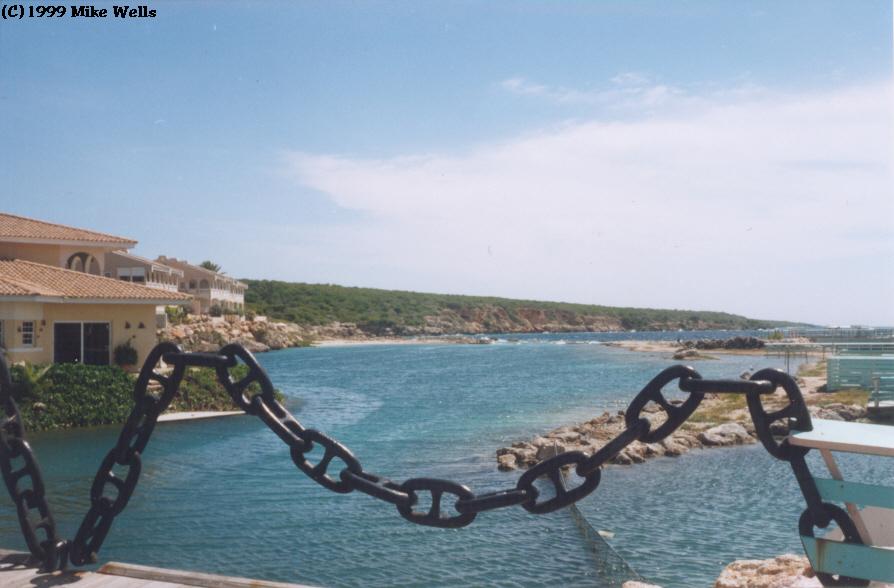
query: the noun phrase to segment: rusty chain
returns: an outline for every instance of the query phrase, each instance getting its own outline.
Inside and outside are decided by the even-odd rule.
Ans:
[[[135,385],[134,406],[114,446],[104,458],[90,490],[91,506],[71,543],[57,538],[54,520],[44,496],[44,488],[37,461],[24,438],[24,428],[12,394],[8,369],[0,357],[0,402],[4,411],[0,426],[0,469],[16,508],[28,548],[47,571],[64,567],[69,560],[77,567],[94,561],[115,517],[123,511],[136,486],[141,468],[141,457],[159,417],[174,398],[187,367],[212,368],[235,404],[245,413],[256,416],[287,445],[295,466],[320,485],[336,493],[360,492],[394,505],[401,516],[414,524],[456,529],[470,524],[479,513],[517,505],[534,514],[550,513],[580,500],[598,488],[603,466],[635,441],[656,444],[674,433],[695,411],[707,394],[744,393],[757,436],[771,456],[790,463],[808,506],[799,523],[802,534],[812,535],[814,527],[827,527],[833,520],[843,528],[846,542],[861,542],[846,511],[822,501],[804,458],[809,449],[791,446],[786,438],[778,442],[773,433],[773,424],[784,419],[792,430],[810,431],[813,424],[795,379],[780,370],[766,369],[753,374],[749,380],[706,380],[693,368],[675,364],[659,373],[637,394],[624,413],[625,429],[593,454],[577,451],[564,452],[537,463],[522,474],[513,488],[480,494],[457,482],[431,478],[412,478],[398,483],[364,470],[360,462],[348,448],[320,431],[303,427],[275,397],[275,389],[267,374],[251,353],[238,344],[225,345],[218,353],[185,353],[169,342],[156,346],[145,361]],[[765,410],[760,396],[774,393],[780,385],[787,395],[788,405],[771,413]],[[656,405],[666,416],[657,427],[642,415],[648,405]],[[689,396],[681,402],[668,400],[662,390],[676,380],[678,389]],[[572,469],[582,481],[569,489],[561,476],[564,468]],[[229,371],[241,362],[248,368],[248,374],[237,381]],[[428,510],[415,510],[422,492],[431,496]],[[156,371],[161,360],[174,367],[170,376]],[[552,491],[547,498],[535,484],[539,481],[547,481]],[[162,386],[160,395],[147,392],[152,380]],[[319,445],[324,454],[314,462],[308,455]],[[31,479],[30,488],[19,488],[21,480]],[[13,463],[19,457],[25,463],[18,470]],[[128,470],[122,476],[114,471],[116,466]],[[253,384],[261,391],[246,395]],[[456,514],[444,512],[452,506]],[[31,511],[39,514],[35,523]]]

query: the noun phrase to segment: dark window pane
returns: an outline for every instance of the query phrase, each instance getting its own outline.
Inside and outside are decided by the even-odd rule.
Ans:
[[[110,331],[108,323],[84,323],[84,363],[92,365],[108,365],[110,356]]]
[[[54,323],[54,362],[59,363],[72,363],[81,361],[81,323]]]

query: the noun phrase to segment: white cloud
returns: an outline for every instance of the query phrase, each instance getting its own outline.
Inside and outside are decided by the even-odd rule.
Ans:
[[[702,100],[689,95],[681,88],[653,82],[645,75],[638,72],[625,72],[611,78],[611,87],[585,90],[560,86],[550,86],[534,82],[522,77],[509,78],[500,82],[500,87],[509,93],[524,97],[543,99],[554,104],[565,106],[577,106],[584,105],[605,108],[614,111],[628,110],[641,114],[646,110],[661,106],[666,106],[674,99],[678,107]]]
[[[890,265],[894,249],[894,204],[892,200],[892,92],[888,84],[798,95],[779,95],[760,90],[689,97],[631,74],[618,80],[619,93],[636,87],[635,101],[652,103],[651,116],[632,120],[591,120],[540,131],[498,143],[477,146],[460,155],[418,154],[380,160],[295,152],[285,154],[288,171],[302,185],[324,193],[343,208],[366,212],[369,221],[346,229],[330,228],[302,239],[303,258],[351,259],[351,274],[339,281],[379,286],[555,299],[596,303],[727,310],[760,317],[835,322],[894,323],[894,279]],[[501,84],[515,93],[559,98],[563,92],[515,78]],[[632,95],[621,93],[614,97],[616,103]]]

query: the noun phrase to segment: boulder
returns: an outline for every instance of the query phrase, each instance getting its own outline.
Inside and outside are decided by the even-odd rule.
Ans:
[[[549,443],[541,446],[537,449],[536,460],[539,461],[550,458],[566,451],[566,446],[558,443]]]
[[[517,465],[516,456],[512,454],[503,454],[498,456],[498,469],[502,471],[507,471],[517,469]]]
[[[688,446],[683,445],[675,437],[670,437],[663,440],[661,444],[664,448],[664,455],[671,457],[676,457],[681,455],[688,450]]]
[[[711,428],[706,431],[699,433],[698,438],[704,444],[710,446],[723,446],[750,443],[754,441],[745,428],[740,423],[725,423]]]
[[[714,584],[714,588],[822,588],[822,585],[814,575],[806,557],[792,554],[785,554],[771,559],[763,560],[738,560],[728,565],[722,572]]]

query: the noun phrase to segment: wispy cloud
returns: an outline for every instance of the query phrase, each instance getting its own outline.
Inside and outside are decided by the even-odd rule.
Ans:
[[[328,229],[305,254],[354,256],[371,264],[370,277],[387,266],[394,286],[634,305],[724,309],[758,316],[842,322],[894,322],[894,277],[878,269],[879,262],[894,255],[894,204],[892,200],[892,91],[886,83],[834,91],[793,95],[729,93],[722,98],[697,96],[698,108],[669,108],[635,120],[586,120],[471,149],[459,155],[417,154],[385,159],[365,159],[293,151],[284,155],[286,168],[300,184],[326,194],[341,207],[366,212],[370,222],[343,231]],[[583,99],[582,95],[514,79],[502,82],[512,92],[561,100]],[[623,98],[624,83],[640,90],[639,101],[656,89],[630,73],[616,82]]]
[[[502,80],[499,85],[503,89],[511,94],[543,99],[559,105],[594,105],[618,108],[652,108],[666,105],[672,99],[685,97],[686,93],[681,88],[654,82],[646,75],[638,72],[625,72],[612,77],[607,88],[581,89],[559,86],[550,86],[534,82],[523,77],[514,77]]]

